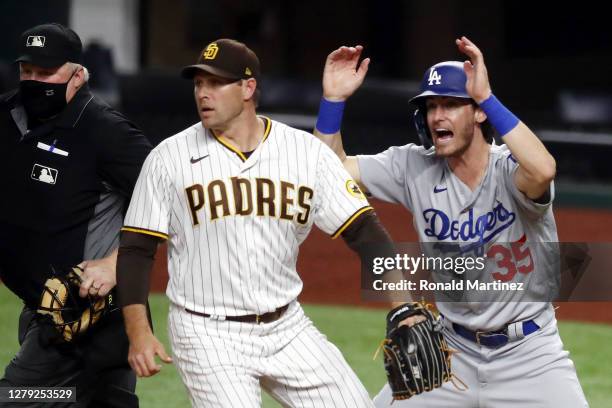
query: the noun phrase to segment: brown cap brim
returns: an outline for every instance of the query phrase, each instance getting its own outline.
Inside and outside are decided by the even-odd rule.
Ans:
[[[181,77],[187,79],[192,79],[198,71],[204,71],[220,77],[237,80],[242,78],[234,75],[226,71],[208,65],[202,64],[197,64],[184,67],[181,71]]]

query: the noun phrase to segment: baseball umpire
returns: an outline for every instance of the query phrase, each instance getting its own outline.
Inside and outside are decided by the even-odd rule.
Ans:
[[[20,80],[19,88],[0,97],[0,127],[1,131],[0,190],[4,194],[0,204],[0,275],[4,284],[25,302],[19,321],[18,338],[21,348],[6,368],[0,387],[76,387],[76,406],[138,407],[138,400],[135,394],[135,375],[127,363],[128,344],[120,311],[114,308],[112,299],[119,234],[126,208],[141,166],[151,147],[144,135],[122,115],[91,94],[87,84],[89,73],[81,64],[82,46],[80,38],[74,31],[59,24],[51,23],[30,28],[21,35],[18,59]],[[53,404],[18,402],[16,406],[49,406]],[[69,311],[74,320],[67,321]],[[13,403],[0,403],[4,407]]]
[[[403,205],[412,212],[414,225],[421,243],[447,244],[462,251],[484,251],[489,269],[483,270],[497,281],[531,283],[547,277],[556,255],[546,243],[558,241],[552,206],[554,195],[555,160],[534,133],[499,101],[492,93],[482,52],[465,36],[455,41],[459,51],[470,59],[464,62],[446,61],[434,65],[425,72],[421,84],[421,92],[411,100],[417,108],[415,123],[424,147],[413,144],[390,148],[376,155],[346,156],[340,136],[341,110],[345,100],[360,86],[367,71],[369,60],[358,64],[362,47],[342,47],[329,55],[324,72],[324,102],[319,115],[335,126],[317,127],[319,136],[335,150],[354,179],[375,198]],[[438,302],[437,307],[442,314],[443,335],[451,348],[458,351],[451,358],[452,372],[467,385],[466,391],[458,391],[447,381],[440,387],[412,388],[410,382],[411,372],[404,372],[405,378],[396,376],[404,367],[386,363],[389,382],[374,400],[377,407],[389,407],[395,399],[405,399],[392,406],[409,407],[583,407],[587,406],[574,366],[563,346],[557,327],[554,310],[550,300],[528,297],[528,291],[497,292],[494,302],[470,301]],[[494,145],[491,126],[498,132],[504,144]],[[415,364],[412,371],[420,374],[426,365]]]

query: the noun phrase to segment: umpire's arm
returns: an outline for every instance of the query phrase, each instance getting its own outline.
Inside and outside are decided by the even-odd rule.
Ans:
[[[155,362],[155,354],[165,363],[172,363],[171,359],[167,354],[163,346],[153,334],[149,322],[146,309],[151,271],[153,266],[154,257],[160,238],[154,236],[124,230],[121,235],[117,265],[117,293],[123,313],[126,330],[130,344],[128,358],[129,364],[139,377],[148,377],[156,374],[162,367]]]

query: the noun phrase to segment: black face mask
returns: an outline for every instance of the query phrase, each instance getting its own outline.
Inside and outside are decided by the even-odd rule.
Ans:
[[[67,85],[71,78],[65,83],[49,83],[33,80],[22,80],[19,85],[23,105],[29,118],[39,120],[47,120],[59,114],[67,105],[66,97]]]

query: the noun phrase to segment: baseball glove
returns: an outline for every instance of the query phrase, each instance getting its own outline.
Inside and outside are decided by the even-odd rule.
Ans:
[[[78,294],[82,279],[83,269],[77,266],[72,268],[65,275],[59,276],[55,274],[45,282],[38,310],[39,314],[50,316],[52,323],[59,332],[64,341],[70,342],[87,331],[100,320],[102,316],[111,310],[113,302],[111,294],[101,297],[93,297],[89,295],[83,299]]]
[[[408,399],[414,395],[440,387],[443,383],[452,379],[451,366],[451,355],[452,351],[448,346],[442,334],[442,324],[439,317],[429,310],[430,305],[422,303],[409,303],[400,306],[390,311],[387,316],[387,335],[381,346],[384,353],[384,363],[385,369],[394,400]],[[409,327],[405,325],[398,326],[400,322],[407,318],[416,315],[421,315],[426,319]]]

